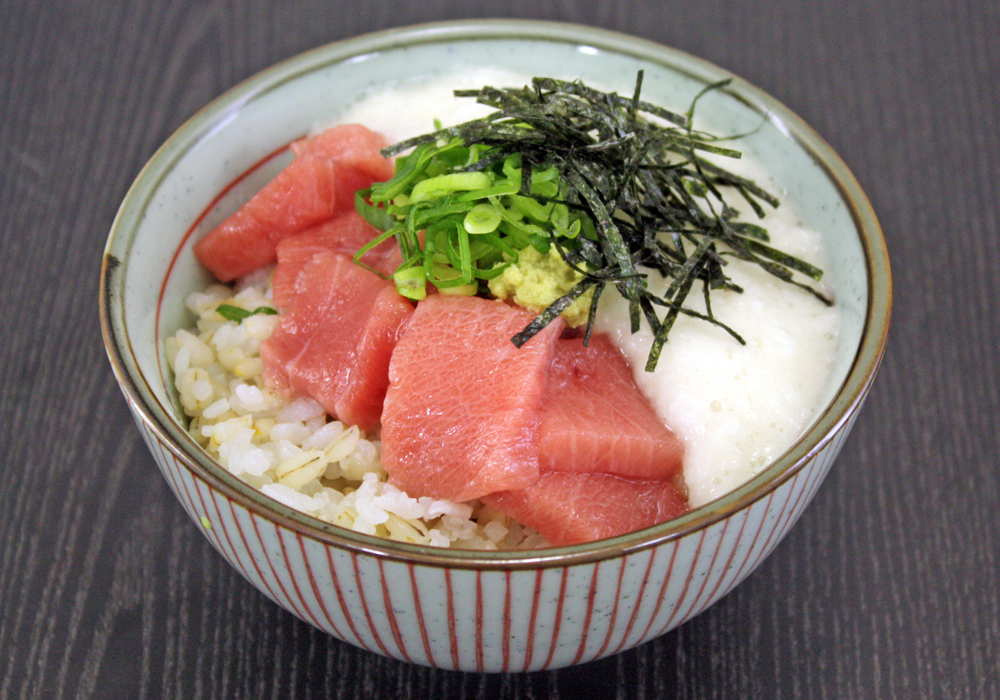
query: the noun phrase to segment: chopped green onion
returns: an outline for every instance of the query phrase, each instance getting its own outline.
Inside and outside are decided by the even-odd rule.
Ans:
[[[472,201],[491,197],[515,194],[519,190],[519,186],[512,182],[504,181],[501,180],[492,187],[471,191],[458,197],[458,201]]]
[[[415,203],[428,199],[435,198],[457,191],[466,191],[484,189],[492,184],[488,175],[481,172],[470,172],[439,175],[417,183],[410,194],[410,202]]]
[[[463,223],[466,230],[472,234],[483,234],[495,231],[499,225],[501,217],[496,207],[491,204],[477,204],[467,213]]]
[[[549,220],[554,203],[551,202],[543,204],[532,198],[516,195],[510,198],[515,207],[525,215],[538,222],[546,222]]]
[[[443,287],[438,290],[439,293],[444,295],[461,296],[475,296],[479,290],[478,284],[464,284],[453,287]]]
[[[254,315],[277,315],[278,313],[276,309],[266,306],[260,306],[252,311],[247,310],[237,306],[226,304],[220,304],[215,310],[224,318],[230,321],[239,322]]]
[[[426,275],[423,266],[416,266],[398,270],[394,273],[393,278],[396,288],[401,296],[418,301],[426,298]]]

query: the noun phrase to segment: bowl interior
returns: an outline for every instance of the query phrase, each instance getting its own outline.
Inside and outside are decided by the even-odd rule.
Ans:
[[[184,434],[182,417],[164,359],[163,338],[194,321],[183,306],[186,295],[211,281],[192,255],[192,244],[244,201],[288,162],[287,144],[307,133],[317,122],[327,122],[371,91],[430,78],[474,66],[499,67],[531,75],[539,72],[610,87],[631,94],[637,70],[644,70],[643,99],[683,112],[704,85],[730,76],[724,71],[680,52],[619,35],[576,27],[485,22],[389,32],[326,46],[286,61],[234,88],[198,113],[157,152],[138,178],[118,214],[106,253],[121,263],[119,276],[107,287],[110,319],[123,363],[141,403],[168,436],[183,450],[197,454],[199,448]],[[712,128],[720,133],[750,133],[737,146],[766,164],[788,197],[797,203],[804,225],[822,233],[828,257],[826,272],[842,314],[841,341],[822,400],[824,407],[834,403],[852,372],[869,315],[870,273],[859,229],[876,225],[862,194],[838,158],[792,112],[738,78],[725,90],[708,93],[698,105],[699,114],[711,114]],[[824,431],[814,429],[778,462],[786,469],[816,446]],[[217,469],[239,491],[239,482]]]

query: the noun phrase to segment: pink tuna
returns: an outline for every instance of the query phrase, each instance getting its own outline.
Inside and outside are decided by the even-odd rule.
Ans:
[[[357,190],[369,187],[375,182],[387,181],[394,176],[393,160],[384,158],[379,151],[386,145],[385,138],[359,124],[344,124],[327,129],[315,136],[294,142],[291,147],[296,156],[309,155],[328,159],[338,164],[338,176],[336,187],[338,212],[354,209],[354,197]]]
[[[390,357],[404,327],[413,313],[413,307],[397,293],[393,285],[353,263],[351,259],[331,251],[324,251],[313,256],[302,270],[296,284],[300,293],[285,312],[271,337],[261,345],[260,353],[265,365],[265,381],[269,387],[287,394],[312,397],[339,420],[369,430],[377,427],[389,381],[388,372]]]
[[[547,389],[542,406],[542,420],[539,433],[542,469],[571,472],[601,472],[636,478],[668,479],[681,468],[683,449],[681,442],[660,420],[633,380],[632,372],[623,355],[606,335],[593,335],[586,347],[580,339],[560,339],[556,345]]]
[[[328,130],[314,137],[291,144],[296,158],[242,207],[205,236],[194,248],[196,258],[223,282],[228,282],[275,261],[277,246],[282,240],[328,219],[337,213],[353,210],[355,190],[370,186],[375,179],[389,179],[393,173],[393,163],[379,154],[378,150],[384,143],[382,137],[359,125],[343,125]]]
[[[539,410],[554,346],[563,325],[559,319],[518,350],[509,340],[535,317],[532,312],[479,298],[435,294],[421,301],[395,351],[390,366],[390,382],[382,418],[382,461],[392,483],[414,497],[429,496],[463,502],[499,490],[523,488],[538,480],[538,434]]]
[[[331,250],[353,258],[354,253],[381,233],[369,224],[353,210],[305,230],[282,241],[277,248],[278,263],[272,279],[274,293],[273,300],[280,308],[286,308],[296,296],[295,283],[299,274],[314,254],[327,250]],[[397,247],[394,241],[386,241],[370,251],[362,258],[363,262],[384,273],[391,275],[398,263],[394,263],[391,268],[383,264],[387,258],[398,259]]]
[[[193,246],[195,255],[220,281],[228,282],[275,261],[276,247],[281,240],[329,218],[335,212],[335,165],[329,160],[312,157],[305,157],[296,159],[239,209]]]
[[[543,471],[537,483],[521,490],[496,493],[482,497],[483,502],[503,512],[521,524],[534,528],[556,547],[613,537],[670,520],[688,511],[685,500],[670,481],[628,479],[606,474],[579,474]]]

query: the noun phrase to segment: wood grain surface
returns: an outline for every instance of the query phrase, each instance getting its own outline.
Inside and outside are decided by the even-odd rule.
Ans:
[[[533,0],[379,2],[148,0],[89,2],[3,0],[0,6],[0,498],[0,699],[12,698],[881,698],[1000,698],[1000,429],[1000,304],[1000,4],[992,0],[700,2]],[[486,14],[584,23],[619,30],[689,51],[758,84],[802,116],[840,153],[868,193],[885,231],[895,274],[896,303],[889,350],[879,379],[841,458],[809,509],[775,553],[731,595],[680,629],[631,651],[580,667],[539,674],[495,676],[437,671],[380,658],[324,636],[269,602],[226,565],[184,515],[142,444],[106,362],[97,316],[98,263],[116,207],[147,158],[190,115],[226,88],[280,60],[327,42],[390,26]]]

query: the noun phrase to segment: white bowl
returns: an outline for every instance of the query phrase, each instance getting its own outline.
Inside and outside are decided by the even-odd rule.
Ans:
[[[873,379],[884,350],[891,305],[891,281],[884,241],[869,203],[845,165],[815,133],[785,107],[737,77],[727,89],[710,93],[699,105],[725,130],[748,131],[764,123],[747,141],[782,181],[795,183],[789,190],[810,227],[822,232],[843,321],[840,348],[819,415],[802,437],[759,476],[727,495],[676,520],[616,538],[569,547],[513,553],[449,551],[377,539],[325,524],[267,498],[214,463],[189,435],[166,369],[163,338],[190,322],[182,299],[211,280],[192,255],[192,244],[287,163],[286,146],[372,89],[452,71],[455,65],[487,65],[528,73],[578,75],[596,84],[631,86],[637,69],[645,69],[644,95],[676,93],[681,109],[705,85],[729,76],[725,71],[678,51],[624,35],[579,26],[517,21],[474,21],[403,28],[323,46],[272,67],[219,97],[180,128],[149,161],[126,196],[109,236],[102,272],[101,316],[109,357],[139,429],[176,497],[218,552],[259,590],[301,619],[349,643],[387,656],[437,667],[475,671],[511,671],[549,669],[601,658],[659,636],[707,608],[739,583],[774,549],[808,504],[844,442]]]

